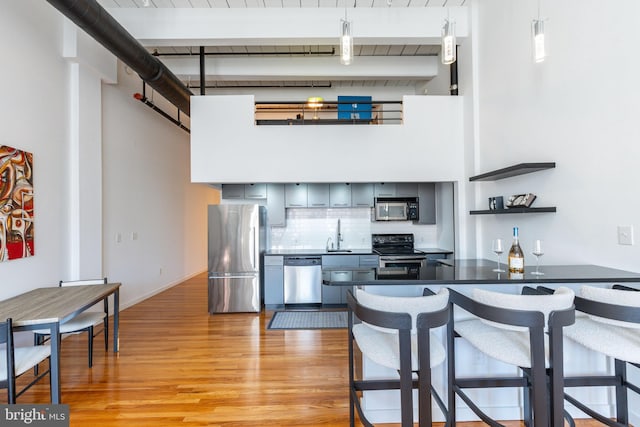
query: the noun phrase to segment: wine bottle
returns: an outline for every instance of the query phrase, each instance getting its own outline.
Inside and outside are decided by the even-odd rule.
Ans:
[[[524,275],[524,254],[519,244],[518,233],[518,227],[513,227],[513,242],[508,255],[508,262],[509,272],[519,275]]]

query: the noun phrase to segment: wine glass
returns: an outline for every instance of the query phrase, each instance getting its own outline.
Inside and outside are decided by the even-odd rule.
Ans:
[[[502,239],[494,239],[492,243],[492,250],[497,256],[497,268],[492,270],[492,271],[497,272],[502,272],[506,271],[500,268],[500,256],[503,252],[504,250],[503,243]]]
[[[534,275],[544,275],[544,273],[539,271],[539,259],[544,253],[541,240],[535,240],[533,246],[532,250],[532,254],[536,257],[536,270],[530,274]]]

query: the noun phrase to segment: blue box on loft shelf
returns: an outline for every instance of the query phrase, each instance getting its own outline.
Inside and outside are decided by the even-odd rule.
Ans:
[[[338,119],[346,119],[351,120],[356,119],[361,119],[370,120],[372,117],[372,96],[337,96],[338,104],[337,108],[338,114]]]

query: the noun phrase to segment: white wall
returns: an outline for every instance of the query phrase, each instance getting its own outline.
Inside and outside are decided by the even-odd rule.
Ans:
[[[72,274],[74,253],[70,239],[72,225],[69,219],[74,213],[72,187],[77,180],[82,185],[90,184],[98,194],[103,189],[102,223],[89,226],[103,234],[102,271],[112,280],[122,282],[121,303],[125,307],[165,287],[206,269],[206,205],[217,201],[218,192],[208,187],[190,183],[189,158],[189,135],[131,97],[133,92],[142,90],[139,77],[126,75],[118,85],[102,85],[102,101],[97,110],[102,110],[102,131],[91,144],[103,144],[96,154],[102,158],[102,178],[83,181],[71,173],[83,170],[74,160],[70,127],[81,113],[72,109],[71,100],[84,107],[101,99],[93,93],[85,94],[72,86],[72,65],[62,58],[62,15],[45,1],[26,0],[18,2],[3,2],[0,8],[0,34],[6,42],[0,44],[0,54],[5,60],[0,68],[0,114],[3,118],[0,143],[32,152],[34,156],[35,257],[0,263],[0,272],[4,285],[0,287],[0,300],[38,287],[52,285]],[[115,245],[114,232],[122,232],[122,243]],[[138,232],[138,240],[130,240],[130,232]],[[82,53],[91,53],[83,40]],[[82,132],[79,144],[83,144]]]
[[[69,242],[65,219],[67,213],[65,180],[67,172],[67,115],[68,100],[67,66],[60,54],[62,31],[61,20],[57,19],[57,11],[44,2],[28,0],[5,2],[0,7],[0,55],[3,59],[0,69],[0,113],[2,119],[2,128],[0,132],[0,144],[11,146],[34,153],[34,207],[35,253],[33,257],[0,263],[0,274],[2,281],[0,288],[0,300],[43,285],[55,284],[63,274]]]
[[[103,85],[103,115],[104,223],[103,230],[105,274],[124,283],[121,293],[124,304],[138,301],[206,269],[207,204],[218,202],[218,192],[204,185],[190,183],[189,134],[132,97],[133,93],[141,91],[141,82],[135,73],[128,74],[120,63],[117,85]],[[122,241],[117,242],[118,233]]]
[[[536,3],[507,0],[481,0],[474,4],[475,21],[474,36],[478,41],[476,82],[480,89],[477,110],[478,134],[477,173],[528,161],[556,161],[556,169],[494,182],[478,183],[477,208],[485,208],[488,196],[533,192],[540,197],[534,206],[557,206],[556,214],[485,216],[477,218],[479,256],[491,257],[490,240],[497,237],[509,239],[512,225],[520,226],[523,249],[529,254],[533,239],[543,239],[546,247],[542,263],[591,263],[640,272],[640,201],[635,187],[640,178],[640,139],[637,114],[640,109],[640,90],[637,76],[640,60],[636,52],[640,43],[640,29],[637,24],[640,8],[638,0],[596,1],[544,1],[542,15],[548,19],[550,57],[544,63],[534,64],[531,59],[530,24],[536,13]],[[617,225],[635,226],[635,246],[622,246],[617,244]],[[636,425],[640,416],[637,395],[630,394],[631,422]],[[637,370],[631,369],[631,381],[638,382]],[[535,262],[531,255],[526,262]]]
[[[531,59],[530,42],[530,24],[536,13],[535,2],[515,2],[507,0],[482,0],[479,9],[479,64],[477,78],[480,88],[478,173],[527,161],[556,161],[556,169],[490,183],[478,183],[478,208],[484,208],[487,196],[533,192],[539,196],[534,206],[557,206],[557,214],[515,215],[478,217],[480,253],[490,257],[490,239],[497,237],[509,238],[513,224],[520,226],[524,249],[528,252],[533,239],[544,239],[547,246],[543,261],[550,263],[593,263],[640,272],[640,200],[634,196],[636,183],[640,178],[638,166],[640,151],[637,113],[640,109],[640,91],[636,71],[640,65],[640,59],[634,54],[640,42],[640,32],[635,19],[640,13],[640,3],[634,0],[596,1],[586,4],[580,1],[544,2],[543,16],[548,18],[550,56],[544,63],[534,64]],[[636,246],[617,245],[617,225],[633,225],[636,230]]]
[[[462,179],[464,171],[459,159],[463,157],[462,97],[404,96],[403,101],[403,125],[355,126],[326,125],[310,126],[254,126],[254,97],[249,95],[239,96],[192,96],[192,181],[197,182],[226,183],[237,182],[403,182],[456,181]]]

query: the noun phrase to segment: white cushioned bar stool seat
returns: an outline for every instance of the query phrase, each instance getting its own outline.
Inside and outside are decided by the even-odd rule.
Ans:
[[[371,426],[360,406],[360,392],[371,390],[399,389],[401,397],[401,426],[413,426],[413,399],[412,390],[417,387],[419,399],[419,426],[428,426],[432,425],[431,400],[432,396],[448,420],[448,411],[445,404],[437,393],[431,388],[431,368],[442,364],[446,359],[446,352],[442,343],[432,334],[431,329],[447,325],[449,318],[448,290],[443,287],[438,294],[415,297],[396,297],[377,295],[358,289],[355,295],[348,291],[349,321],[349,357],[350,393],[350,426],[354,425],[356,409],[363,425]],[[363,355],[380,365],[396,370],[400,378],[365,380],[355,380],[354,342]],[[354,318],[359,319],[361,323],[354,323]],[[418,381],[413,381],[416,373]]]
[[[636,289],[615,285],[613,289],[588,286],[582,286],[575,302],[576,309],[585,315],[576,318],[576,323],[563,331],[566,337],[593,351],[606,355],[614,359],[614,375],[604,376],[599,374],[565,378],[565,387],[611,386],[615,387],[616,412],[616,421],[598,413],[575,399],[569,394],[565,394],[565,399],[588,415],[602,423],[612,426],[629,425],[627,390],[640,394],[640,388],[628,380],[626,369],[628,363],[640,369],[640,292]]]
[[[451,375],[450,386],[482,420],[492,425],[499,425],[474,404],[462,389],[469,388],[522,387],[524,391],[524,422],[531,426],[562,426],[564,422],[562,351],[562,328],[573,323],[576,318],[573,307],[574,291],[565,287],[559,287],[553,295],[533,294],[514,295],[473,288],[471,298],[450,289],[450,301],[456,306],[470,313],[475,317],[454,321],[454,333],[467,341],[479,351],[492,358],[520,368],[524,375],[515,377],[487,377],[461,378]],[[455,336],[453,332],[449,338],[449,357],[455,361]],[[548,380],[551,388],[546,387]]]

